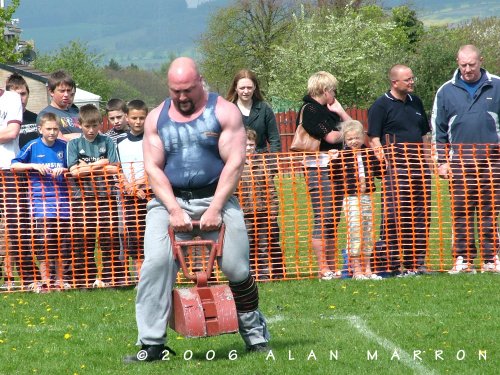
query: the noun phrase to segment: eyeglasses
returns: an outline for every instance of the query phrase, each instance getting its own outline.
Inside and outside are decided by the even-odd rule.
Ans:
[[[402,80],[393,80],[396,81],[401,81],[407,84],[411,82],[415,82],[413,83],[417,82],[417,78],[415,77],[409,77],[409,78]]]

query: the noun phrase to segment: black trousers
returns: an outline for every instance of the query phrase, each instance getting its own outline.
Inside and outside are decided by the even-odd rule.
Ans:
[[[257,277],[267,275],[271,277],[282,277],[285,269],[282,249],[280,243],[280,230],[276,217],[269,217],[266,212],[261,213],[246,214],[244,216],[249,238],[250,252],[250,267],[255,272]]]
[[[398,169],[388,168],[383,178],[382,204],[383,208],[380,229],[380,240],[377,244],[375,254],[375,270],[380,271],[394,271],[402,267],[412,270],[425,265],[425,259],[427,254],[431,211],[431,183],[430,174],[427,169]]]
[[[500,201],[499,197],[500,175],[500,160],[494,158],[487,161],[477,160],[473,162],[459,159],[453,161],[451,165],[453,176],[449,184],[450,189],[452,208],[453,242],[453,257],[462,256],[466,262],[472,262],[477,256],[478,251],[476,245],[475,226],[477,230],[482,257],[484,262],[492,262],[498,247],[498,240],[496,219]]]

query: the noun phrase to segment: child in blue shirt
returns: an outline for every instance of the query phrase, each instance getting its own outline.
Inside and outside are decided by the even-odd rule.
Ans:
[[[41,137],[29,142],[12,161],[11,167],[12,171],[28,171],[31,206],[31,215],[34,227],[32,231],[35,254],[39,262],[39,269],[41,276],[41,284],[37,286],[37,291],[48,291],[51,287],[63,289],[67,289],[71,286],[63,281],[63,259],[67,259],[69,252],[69,245],[67,240],[69,231],[69,197],[67,184],[63,174],[67,171],[66,164],[66,142],[58,139],[59,131],[58,119],[54,113],[46,113],[40,118],[39,129]],[[51,268],[55,269],[55,285],[51,285]]]

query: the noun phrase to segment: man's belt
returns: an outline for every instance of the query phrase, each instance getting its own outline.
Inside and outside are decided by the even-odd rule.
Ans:
[[[194,199],[201,199],[209,197],[212,197],[215,193],[217,187],[218,181],[201,188],[185,189],[181,189],[172,187],[174,195],[177,197],[187,201]]]

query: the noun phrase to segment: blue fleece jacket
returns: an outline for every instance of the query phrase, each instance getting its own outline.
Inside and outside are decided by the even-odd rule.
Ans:
[[[451,80],[443,84],[438,90],[434,102],[431,119],[432,131],[438,154],[438,163],[443,163],[455,157],[473,154],[476,159],[486,159],[490,154],[499,152],[500,128],[499,118],[500,114],[500,77],[492,75],[485,70],[481,69],[482,74],[478,88],[472,97],[462,84],[458,68]]]

